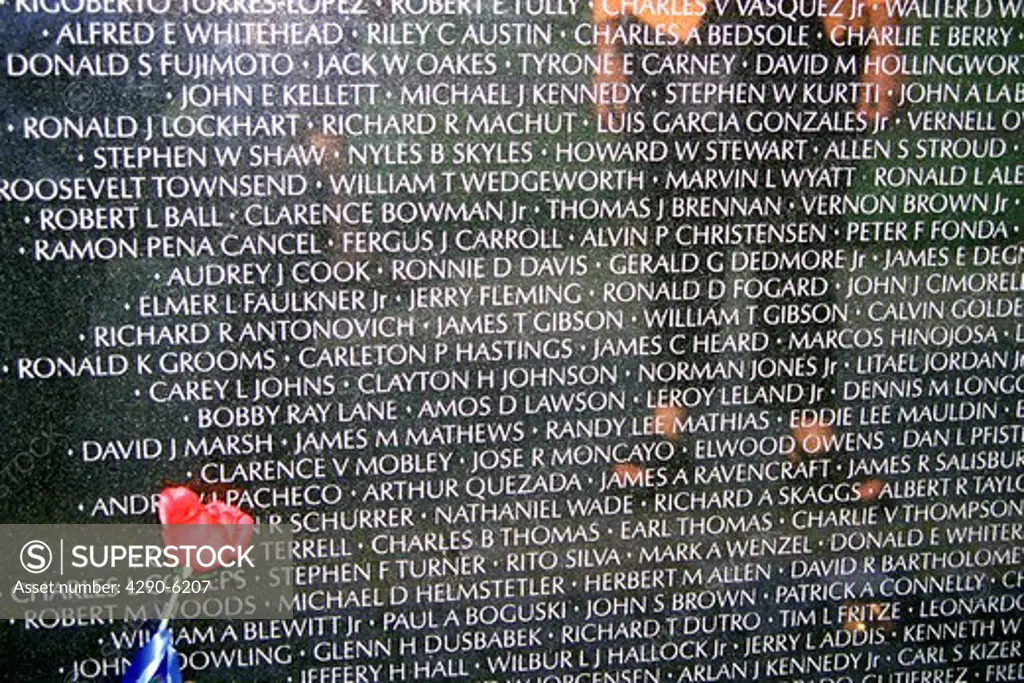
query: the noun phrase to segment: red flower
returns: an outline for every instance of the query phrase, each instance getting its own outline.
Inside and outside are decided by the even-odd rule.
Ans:
[[[179,486],[164,489],[159,496],[158,511],[165,547],[173,547],[167,553],[177,558],[180,566],[189,566],[196,573],[208,572],[230,563],[251,543],[254,521],[252,517],[238,508],[218,501],[203,504],[199,496],[187,487]],[[185,546],[209,548],[198,552]]]

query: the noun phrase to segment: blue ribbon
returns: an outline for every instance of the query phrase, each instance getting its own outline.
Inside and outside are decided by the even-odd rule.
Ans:
[[[181,683],[180,658],[173,646],[171,634],[167,628],[162,628],[156,632],[143,649],[138,652],[122,679],[122,683],[150,683],[155,680],[165,683]]]

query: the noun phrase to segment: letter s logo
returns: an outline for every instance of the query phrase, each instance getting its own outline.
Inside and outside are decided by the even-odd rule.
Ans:
[[[41,541],[33,540],[25,544],[21,551],[20,558],[23,568],[30,573],[35,574],[39,574],[46,571],[52,563],[52,552],[47,544]]]

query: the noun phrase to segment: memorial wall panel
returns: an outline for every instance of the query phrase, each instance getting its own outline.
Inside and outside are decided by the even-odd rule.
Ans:
[[[5,435],[0,453],[0,649],[7,681],[134,681],[670,683],[697,681],[920,683],[1024,680],[1024,242],[1023,237],[1024,3],[1012,0],[0,0],[0,284],[0,407]]]

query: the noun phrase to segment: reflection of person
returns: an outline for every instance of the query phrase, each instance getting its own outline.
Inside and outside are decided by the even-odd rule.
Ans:
[[[839,233],[839,216],[817,216],[799,200],[804,192],[845,194],[853,175],[808,189],[809,184],[767,190],[755,182],[730,185],[716,169],[742,168],[778,178],[779,170],[813,173],[849,162],[826,156],[829,143],[875,128],[876,119],[890,117],[899,98],[900,78],[864,68],[858,79],[836,73],[837,56],[856,57],[859,66],[897,50],[876,38],[890,35],[897,22],[882,4],[872,5],[853,0],[827,4],[830,16],[771,20],[778,26],[801,27],[807,39],[805,45],[743,46],[709,46],[708,27],[730,24],[750,29],[768,26],[766,18],[740,15],[736,1],[677,0],[663,4],[627,0],[595,0],[593,13],[597,47],[604,69],[596,76],[599,83],[635,81],[645,85],[644,101],[628,105],[644,116],[645,130],[633,134],[645,139],[670,136],[652,130],[652,116],[663,111],[736,114],[742,122],[750,112],[773,110],[788,112],[837,110],[847,106],[858,112],[861,126],[854,131],[824,126],[812,131],[787,130],[768,134],[691,130],[677,135],[702,143],[721,138],[781,139],[805,144],[802,158],[676,159],[651,166],[649,178],[664,177],[667,164],[691,174],[714,179],[690,187],[670,189],[652,184],[655,192],[753,197],[770,193],[780,196],[788,212],[783,216],[687,216],[685,222],[715,229],[726,223],[813,223],[827,226],[825,242],[813,246],[826,251]],[[732,66],[726,69],[674,68],[661,73],[639,66],[651,52],[668,59],[649,60],[651,64],[681,64],[680,56],[708,57],[714,55]],[[829,68],[820,74],[792,73],[798,69],[762,69],[759,56],[770,55],[766,62],[805,55],[828,63]],[[809,247],[805,244],[772,243],[754,245],[735,240],[726,244],[674,246],[704,255],[712,249],[767,249],[791,253]],[[656,409],[661,434],[675,438],[673,424],[684,412],[678,405]],[[597,110],[609,130],[621,129],[615,122],[626,114],[626,106],[603,106]],[[704,94],[688,102],[677,96],[670,103],[664,95],[676,84],[686,82],[697,87],[681,91]],[[738,96],[745,84],[762,84],[769,99],[763,102]],[[808,305],[832,302],[831,294],[793,297],[783,303]],[[819,404],[831,403],[831,387],[816,386],[807,393]],[[777,271],[771,274],[786,279],[812,273],[831,280],[831,271]],[[822,328],[822,323],[778,325],[780,331]],[[814,86],[810,92],[822,93],[820,101],[802,99],[803,86]],[[794,432],[821,433],[816,424],[794,426]],[[780,344],[764,352],[778,356],[794,355]],[[774,96],[797,84],[796,97],[780,98]],[[695,353],[686,358],[693,363],[711,359]],[[830,384],[823,373],[809,383]],[[711,272],[694,272],[687,277],[708,278]],[[705,298],[695,303],[709,308],[717,305]],[[694,63],[711,64],[707,59]]]
[[[681,45],[686,43],[694,31],[699,29],[709,11],[708,6],[713,4],[713,0],[683,0],[673,3],[637,3],[630,0],[596,0],[593,10],[593,22],[598,27],[608,27],[630,17],[662,34],[669,41],[676,40]],[[839,43],[847,41],[852,32],[859,36],[885,36],[898,22],[898,18],[889,13],[885,4],[860,4],[860,0],[841,0],[837,3],[827,3],[831,11],[820,19],[824,38]],[[857,110],[867,117],[888,117],[893,113],[901,84],[898,78],[874,69],[861,74],[862,84],[878,86],[874,89],[862,88]],[[609,54],[609,67],[597,75],[598,81],[624,81],[621,52],[621,46],[607,40],[607,31],[597,31],[597,50]],[[872,38],[868,48],[868,55],[875,58],[896,52],[898,48],[883,43],[896,41]],[[606,105],[601,105],[599,115],[606,116],[616,113]],[[727,0],[728,6],[734,6],[734,0]]]

